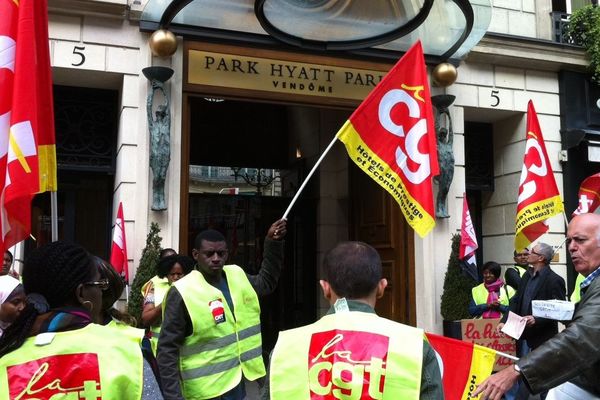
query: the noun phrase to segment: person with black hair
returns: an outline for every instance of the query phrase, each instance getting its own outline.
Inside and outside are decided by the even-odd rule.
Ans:
[[[102,312],[99,324],[108,325],[119,325],[123,324],[132,327],[136,327],[137,323],[135,317],[114,307],[115,303],[119,300],[126,286],[125,281],[109,262],[96,256],[91,257],[99,269],[102,279],[108,280],[108,288],[102,292]]]
[[[95,398],[162,399],[157,382],[148,364],[144,361],[140,347],[140,337],[126,334],[116,335],[114,328],[96,324],[102,312],[103,291],[109,287],[108,279],[101,279],[100,270],[88,252],[80,246],[59,241],[50,243],[33,251],[25,263],[23,270],[23,285],[28,296],[28,304],[19,317],[4,333],[0,340],[0,399],[17,398],[50,398],[55,396]]]
[[[157,277],[167,281],[167,285],[166,290],[162,290],[164,285],[158,285],[158,291],[154,286],[154,282],[150,281],[152,286],[144,298],[144,303],[141,317],[143,325],[147,328],[147,336],[150,340],[153,353],[156,355],[158,340],[160,333],[162,318],[162,302],[166,293],[172,284],[182,278],[193,270],[194,266],[194,260],[187,256],[172,254],[160,259],[157,268]]]
[[[165,248],[161,250],[159,254],[159,259],[162,259],[169,256],[173,255],[177,255],[177,253],[174,249],[170,248]]]
[[[482,268],[483,282],[472,289],[472,298],[469,305],[469,312],[473,318],[479,318],[490,319],[501,318],[503,314],[507,313],[509,308],[509,300],[515,293],[512,288],[506,286],[504,282],[500,277],[501,273],[501,265],[493,261],[487,261]]]
[[[0,276],[7,275],[11,276],[19,281],[20,277],[18,273],[18,272],[13,269],[15,268],[12,268],[14,259],[13,255],[9,250],[5,250],[4,254],[3,259],[2,267],[0,271]]]
[[[229,253],[225,238],[220,232],[211,229],[200,232],[195,239],[192,254],[198,268],[173,284],[164,301],[164,310],[157,355],[163,390],[166,399],[203,399],[240,400],[245,398],[244,378],[252,381],[264,377],[265,371],[262,354],[259,296],[269,294],[276,288],[282,267],[286,229],[286,221],[282,218],[271,225],[265,238],[263,259],[259,273],[255,275],[246,274],[242,268],[236,265],[225,265]]]
[[[144,300],[142,307],[142,313],[146,304],[150,304],[156,307],[161,306],[166,292],[171,288],[168,280],[165,276],[161,277],[156,275],[142,286],[141,293]],[[142,323],[149,328],[146,332],[147,337],[152,343],[151,349],[156,357],[157,346],[157,342],[160,331],[160,325],[156,326],[154,331],[152,328],[153,321],[146,323],[142,319]],[[159,254],[159,262],[167,257],[178,254],[173,248],[163,248]],[[162,311],[162,307],[158,313],[159,315]]]
[[[511,287],[516,291],[523,276],[527,270],[529,265],[527,261],[530,249],[526,248],[521,251],[514,250],[513,255],[514,265],[506,269],[504,276],[505,281],[507,285]]]
[[[372,246],[362,242],[342,242],[325,254],[323,265],[324,279],[319,281],[324,296],[331,306],[327,314],[313,324],[281,332],[272,354],[269,371],[268,389],[262,397],[277,400],[288,400],[318,398],[350,398],[439,400],[444,398],[441,375],[435,353],[425,338],[423,330],[402,324],[377,316],[374,309],[376,303],[383,295],[388,282],[382,275],[381,257]]]

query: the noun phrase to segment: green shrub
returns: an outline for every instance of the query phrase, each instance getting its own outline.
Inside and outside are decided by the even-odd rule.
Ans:
[[[444,320],[451,321],[469,318],[471,317],[468,310],[468,306],[472,296],[471,289],[477,285],[477,282],[463,272],[458,259],[460,240],[460,234],[454,234],[451,239],[452,247],[451,253],[449,258],[447,271],[444,279],[443,292],[441,298],[441,314]]]
[[[592,75],[592,80],[596,83],[600,83],[600,7],[593,5],[588,5],[574,11],[570,17],[567,32],[575,44],[583,47],[590,58],[590,71]]]
[[[161,249],[161,243],[162,239],[159,235],[160,229],[157,223],[152,222],[150,228],[146,241],[146,246],[143,251],[132,285],[128,301],[128,312],[137,319],[139,327],[141,324],[141,313],[143,305],[143,297],[141,293],[141,289],[144,284],[156,275],[157,271],[156,269],[158,262]]]

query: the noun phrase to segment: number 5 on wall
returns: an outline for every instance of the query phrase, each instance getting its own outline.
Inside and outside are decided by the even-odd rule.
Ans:
[[[75,62],[70,65],[74,66],[80,66],[84,64],[86,59],[85,54],[82,52],[85,50],[85,46],[74,46],[73,50],[73,54],[76,56],[80,58],[79,62]]]

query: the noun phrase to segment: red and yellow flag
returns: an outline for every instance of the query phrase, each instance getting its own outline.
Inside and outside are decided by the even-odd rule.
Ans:
[[[585,213],[594,213],[600,207],[600,173],[596,173],[588,177],[581,183],[578,195],[578,199],[579,205],[572,215],[573,216]]]
[[[351,159],[368,175],[393,196],[400,206],[407,221],[420,236],[424,237],[435,225],[432,178],[439,173],[438,167],[436,139],[430,93],[421,43],[417,42],[398,62],[354,112],[338,133],[338,137],[345,145]]]
[[[429,333],[426,333],[427,339],[441,360],[442,365],[441,369],[444,392],[445,399],[462,400],[471,400],[470,396],[477,386],[491,375],[495,360],[496,355],[496,351],[486,347],[471,343],[441,336]]]
[[[0,209],[0,247],[7,248],[26,238],[31,232],[31,217],[30,204],[34,194],[50,190],[56,190],[56,166],[52,84],[49,54],[47,0],[0,0],[0,86]]]
[[[523,168],[521,173],[517,204],[515,246],[515,250],[521,251],[549,229],[545,221],[550,217],[563,212],[563,206],[550,164],[541,130],[533,104],[531,99],[528,104],[528,109],[526,143]]]

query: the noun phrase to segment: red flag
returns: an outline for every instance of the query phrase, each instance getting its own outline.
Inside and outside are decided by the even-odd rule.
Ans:
[[[441,360],[442,364],[441,368],[444,392],[445,399],[462,400],[469,400],[471,394],[478,385],[491,375],[496,355],[496,351],[486,347],[475,344],[445,337],[429,333],[426,333],[427,339]]]
[[[527,247],[532,242],[548,230],[546,219],[563,211],[563,204],[560,197],[546,149],[538,119],[532,101],[528,102],[528,111],[526,141],[526,146],[524,158],[524,163],[521,174],[517,204],[515,246],[515,250],[520,251]]]
[[[126,241],[125,226],[122,203],[120,203],[118,209],[117,216],[113,232],[113,240],[111,252],[110,263],[121,276],[128,282],[128,262]]]
[[[600,205],[600,172],[588,177],[581,183],[578,196],[579,196],[579,207],[573,212],[573,216],[585,213],[594,213]]]
[[[459,250],[459,258],[464,259],[469,256],[474,254],[478,247],[476,236],[472,222],[469,210],[467,199],[465,194],[463,192],[463,208],[461,230],[461,238]]]
[[[407,221],[422,238],[435,226],[432,178],[438,174],[437,146],[432,108],[426,70],[421,43],[417,42],[397,63],[354,112],[338,133],[338,137],[345,145],[351,159],[366,173],[393,196],[400,206]]]
[[[473,279],[478,280],[477,267],[475,251],[477,250],[478,246],[477,240],[473,224],[471,218],[468,204],[466,194],[463,192],[463,208],[461,230],[461,237],[459,249],[459,259],[463,262],[463,267]]]
[[[56,165],[51,70],[49,58],[48,35],[47,0],[22,0],[18,1],[0,0],[0,86],[0,168],[0,218],[1,228],[0,245],[5,249],[28,237],[31,231],[31,217],[30,204],[34,194],[50,190],[56,190]]]

